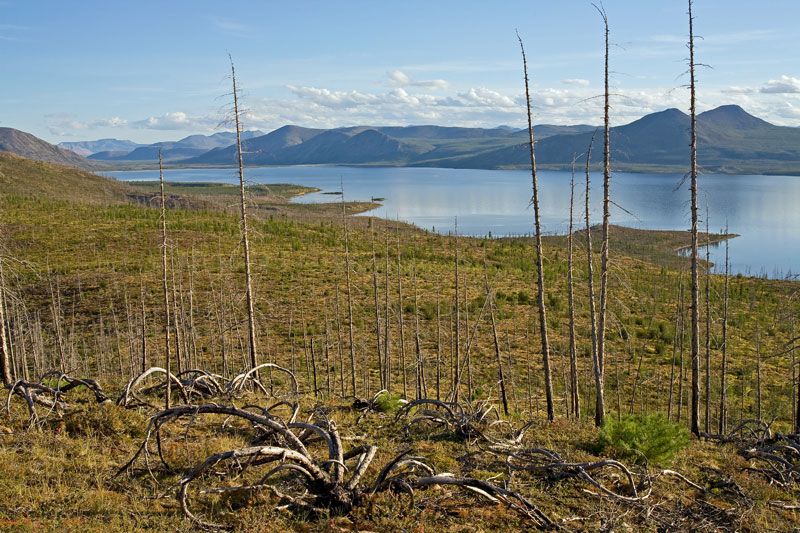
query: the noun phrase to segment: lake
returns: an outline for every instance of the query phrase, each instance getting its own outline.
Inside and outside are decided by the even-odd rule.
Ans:
[[[320,188],[322,192],[306,195],[295,200],[299,202],[338,202],[341,196],[322,193],[339,191],[343,182],[345,199],[367,201],[373,198],[384,198],[380,207],[363,215],[403,220],[426,229],[444,233],[453,231],[457,216],[459,234],[477,236],[501,236],[531,234],[533,230],[533,211],[530,205],[531,180],[529,171],[422,168],[297,166],[247,168],[247,181],[252,184],[291,183]],[[800,271],[800,177],[782,176],[701,175],[699,179],[701,229],[705,229],[705,211],[708,206],[710,232],[722,232],[727,222],[730,232],[741,236],[729,241],[732,273],[779,278],[796,276]],[[612,180],[612,223],[642,229],[687,229],[691,226],[688,182],[680,186],[682,174],[614,173]],[[562,171],[539,171],[542,229],[547,234],[567,233],[571,173]],[[165,171],[165,179],[174,182],[238,182],[237,170],[232,169],[178,169]],[[600,222],[602,210],[602,174],[592,173],[591,222]],[[157,170],[107,172],[111,176],[123,180],[158,180]],[[577,178],[575,197],[577,225],[583,226],[584,178],[581,173]],[[724,246],[712,247],[711,256],[718,272],[724,265]]]

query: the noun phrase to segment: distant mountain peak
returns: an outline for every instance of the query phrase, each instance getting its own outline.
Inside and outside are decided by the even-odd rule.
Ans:
[[[744,128],[770,126],[769,123],[746,112],[741,106],[732,104],[717,107],[699,114],[698,119],[710,124],[726,128]]]
[[[10,128],[1,127],[0,132],[0,152],[9,152],[30,159],[61,164],[81,168],[87,168],[91,165],[86,159],[76,153],[53,145],[26,132]]]

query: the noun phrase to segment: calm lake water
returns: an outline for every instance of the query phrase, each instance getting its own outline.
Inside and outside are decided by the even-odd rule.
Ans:
[[[248,168],[246,174],[249,183],[292,183],[320,188],[322,192],[300,197],[297,202],[337,202],[341,197],[322,193],[339,191],[343,182],[346,201],[384,198],[382,206],[364,215],[404,220],[441,233],[453,231],[456,216],[459,234],[502,236],[528,234],[533,231],[533,210],[530,206],[531,184],[529,171],[464,170],[429,168],[380,168],[301,166]],[[708,205],[710,232],[721,232],[728,222],[730,232],[741,235],[730,241],[731,268],[734,273],[781,278],[800,274],[800,177],[701,175],[700,181],[701,228],[705,228],[705,209]],[[612,181],[612,223],[643,229],[689,229],[690,219],[688,182],[677,189],[683,176],[675,174],[614,173]],[[559,171],[541,171],[539,175],[543,231],[552,234],[567,232],[571,174]],[[236,169],[178,169],[165,171],[165,179],[176,182],[239,182]],[[592,174],[592,223],[601,220],[602,175]],[[158,180],[158,171],[120,171],[107,174],[122,180]],[[576,186],[576,216],[582,219],[584,195],[583,175],[578,175]],[[712,247],[711,255],[719,270],[724,266],[724,246]]]

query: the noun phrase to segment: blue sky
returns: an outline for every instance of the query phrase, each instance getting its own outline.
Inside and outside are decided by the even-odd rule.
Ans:
[[[233,55],[247,110],[245,127],[270,130],[287,123],[316,127],[431,123],[464,126],[524,125],[520,56],[514,32],[518,27],[528,51],[537,123],[597,123],[602,113],[597,96],[602,88],[602,27],[597,13],[586,0],[536,0],[492,2],[463,0],[347,1],[76,1],[0,0],[0,125],[22,129],[53,142],[114,137],[144,142],[177,139],[189,134],[221,131],[229,89],[227,51]],[[755,4],[741,0],[695,0],[699,61],[713,66],[700,72],[700,110],[735,102],[752,113],[778,124],[800,126],[800,56],[796,30],[800,4],[797,0],[772,0]],[[685,2],[678,0],[605,0],[612,30],[613,123],[626,123],[646,113],[670,107],[686,108],[685,41],[687,30]]]

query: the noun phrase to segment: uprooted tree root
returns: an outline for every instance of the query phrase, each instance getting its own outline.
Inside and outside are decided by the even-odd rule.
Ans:
[[[163,468],[169,473],[174,470],[165,458],[162,447],[163,440],[162,429],[165,424],[186,420],[192,425],[199,417],[207,415],[221,415],[225,417],[221,427],[226,427],[233,418],[248,422],[252,428],[251,445],[261,444],[271,439],[276,443],[291,447],[305,447],[301,438],[306,438],[308,434],[303,434],[299,437],[287,429],[294,426],[298,411],[298,405],[281,401],[266,408],[250,405],[241,408],[219,404],[185,405],[161,411],[151,417],[146,430],[145,437],[130,461],[121,467],[117,474],[130,470],[139,458],[143,458],[148,472],[153,473],[151,462],[153,441],[155,444],[155,452]],[[270,413],[284,406],[291,410],[287,423]]]
[[[131,459],[117,473],[131,469],[136,460],[143,456],[150,472],[151,441],[156,441],[156,451],[164,469],[173,471],[161,452],[160,429],[165,423],[185,418],[191,420],[203,414],[212,414],[245,420],[251,424],[256,434],[249,446],[213,454],[197,466],[185,472],[179,482],[177,498],[185,516],[197,526],[209,529],[224,529],[229,526],[202,519],[190,509],[190,493],[207,496],[245,495],[268,493],[278,500],[275,508],[292,510],[316,516],[347,514],[371,494],[388,491],[413,495],[415,491],[438,485],[460,487],[493,502],[505,504],[528,518],[534,527],[552,528],[556,525],[532,503],[519,494],[479,479],[457,477],[449,473],[438,473],[421,458],[410,456],[408,451],[400,454],[384,466],[372,484],[365,484],[362,480],[377,451],[375,446],[362,444],[345,451],[337,427],[332,421],[297,422],[297,406],[280,402],[267,409],[240,408],[213,404],[179,407],[159,412],[151,418],[144,441]],[[328,451],[317,459],[307,446],[315,441],[323,442]],[[289,406],[290,418],[284,420],[270,413],[280,406]],[[216,482],[217,486],[190,491],[190,487],[203,481]],[[270,444],[251,444],[270,439]]]
[[[13,397],[20,397],[25,403],[29,413],[29,423],[32,427],[42,420],[54,415],[60,417],[69,406],[65,398],[70,391],[82,387],[92,392],[97,403],[105,403],[109,401],[101,386],[93,379],[74,377],[59,371],[51,371],[44,374],[36,381],[19,380],[10,385],[6,401],[6,411],[10,414]],[[42,417],[37,410],[37,405],[47,410]]]
[[[186,370],[176,375],[167,372],[164,368],[152,367],[133,378],[127,383],[116,404],[128,408],[145,407],[155,409],[159,407],[148,398],[163,398],[167,389],[167,378],[174,390],[181,398],[186,405],[215,399],[231,399],[240,397],[246,392],[257,391],[268,397],[273,396],[271,381],[268,389],[259,378],[259,371],[265,370],[269,373],[276,371],[289,375],[292,385],[291,394],[296,396],[299,392],[298,383],[294,374],[286,368],[270,363],[265,363],[236,375],[231,379],[199,369]]]
[[[594,486],[602,494],[624,502],[640,502],[648,498],[652,490],[652,482],[646,468],[636,474],[622,463],[613,459],[603,459],[591,462],[569,462],[563,459],[559,453],[545,448],[531,448],[510,452],[505,460],[511,472],[526,472],[541,476],[553,481],[569,478],[579,478]],[[608,482],[601,482],[601,475],[613,472],[617,486],[609,487]]]
[[[404,428],[407,434],[415,430],[429,434],[437,430],[441,430],[440,437],[453,436],[458,440],[465,441],[483,440],[491,443],[495,441],[485,435],[487,431],[496,426],[509,423],[502,420],[496,407],[487,401],[479,401],[472,404],[462,404],[431,399],[418,399],[405,404],[398,412],[395,421],[406,420]]]
[[[726,434],[702,434],[706,439],[716,442],[733,444],[740,455],[752,463],[746,470],[757,473],[765,477],[768,482],[785,488],[800,482],[800,434],[773,434],[770,423],[755,419],[750,419],[741,422]]]

